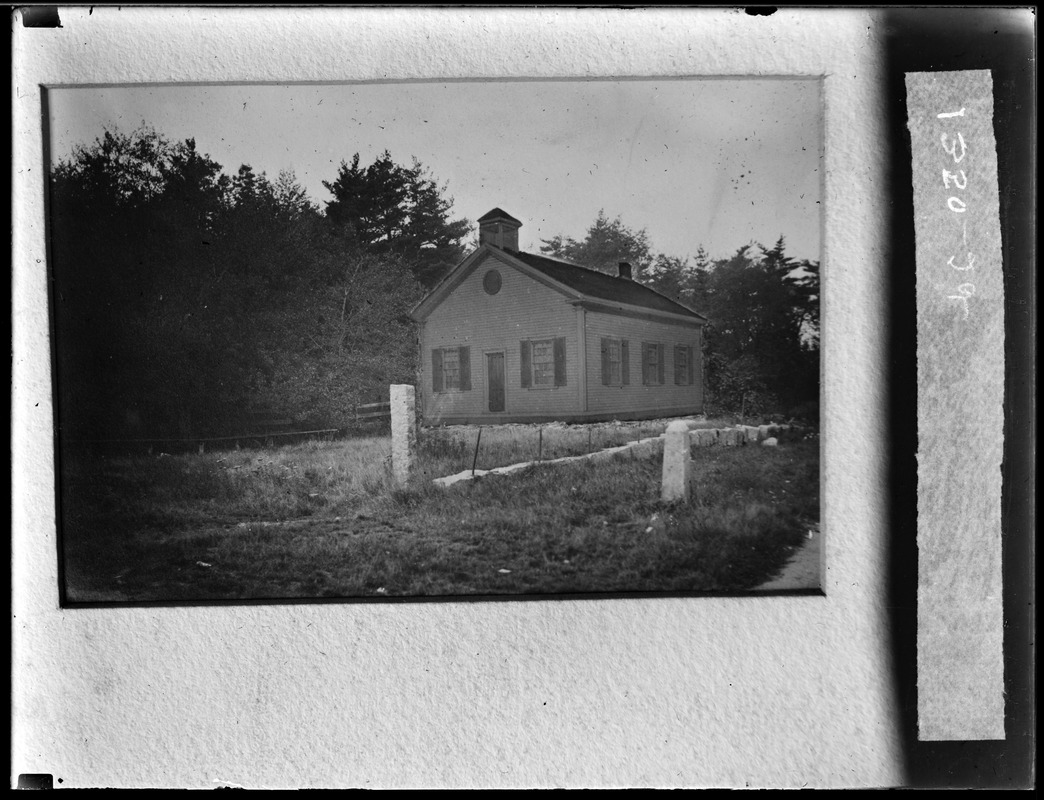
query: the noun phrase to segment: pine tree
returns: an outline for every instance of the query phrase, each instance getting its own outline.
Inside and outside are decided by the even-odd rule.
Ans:
[[[542,241],[541,252],[565,260],[607,273],[616,275],[619,262],[631,263],[633,276],[637,279],[654,261],[647,233],[644,229],[635,231],[625,226],[619,217],[610,221],[603,210],[599,211],[596,219],[587,231],[586,237],[581,241],[559,235]]]
[[[818,394],[818,266],[809,262],[796,262],[785,253],[785,241],[782,235],[772,248],[745,246],[729,258],[718,261],[706,273],[706,313],[710,320],[705,332],[705,353],[708,357],[708,384],[719,400],[732,410],[761,411],[816,401]]]
[[[334,196],[326,205],[326,217],[333,231],[360,251],[373,255],[386,255],[403,259],[410,264],[416,278],[426,285],[433,285],[463,257],[463,241],[470,229],[470,224],[464,219],[451,220],[452,199],[445,196],[445,186],[440,187],[419,161],[414,158],[409,168],[396,164],[387,150],[374,163],[365,168],[361,167],[359,153],[355,154],[350,164],[342,161],[335,181],[322,184]]]

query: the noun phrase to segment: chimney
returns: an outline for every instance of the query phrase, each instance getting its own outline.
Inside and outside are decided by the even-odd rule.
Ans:
[[[479,218],[479,238],[480,244],[489,244],[499,248],[518,251],[518,230],[523,224],[499,208],[495,208]]]
[[[627,262],[619,262],[618,267],[618,277],[627,280],[632,280],[632,270],[631,265]]]

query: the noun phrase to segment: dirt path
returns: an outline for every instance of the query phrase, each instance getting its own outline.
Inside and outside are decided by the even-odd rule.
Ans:
[[[789,560],[779,576],[757,587],[754,591],[779,591],[816,588],[821,587],[821,547],[822,537],[818,524],[811,529],[812,538],[805,539],[802,547]]]

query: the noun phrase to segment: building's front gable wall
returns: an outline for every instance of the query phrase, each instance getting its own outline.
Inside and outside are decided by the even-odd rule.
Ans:
[[[422,325],[419,379],[426,424],[500,421],[572,416],[579,412],[578,331],[578,312],[566,295],[547,286],[499,259],[491,252],[433,310]],[[565,365],[565,385],[524,388],[522,384],[522,340],[564,339]],[[437,349],[469,347],[471,390],[445,389],[436,392],[432,350]],[[504,412],[489,412],[488,353],[503,353],[505,375]],[[499,273],[501,285],[497,294],[488,294],[482,282],[490,269]]]
[[[588,310],[586,314],[586,338],[588,387],[587,392],[588,411],[593,414],[644,417],[676,416],[703,412],[703,376],[701,352],[701,328],[674,324]],[[602,338],[627,340],[628,362],[627,384],[604,385],[602,375]],[[664,361],[662,384],[646,385],[643,374],[643,347],[645,343],[662,345]],[[692,383],[676,384],[674,346],[692,347]]]

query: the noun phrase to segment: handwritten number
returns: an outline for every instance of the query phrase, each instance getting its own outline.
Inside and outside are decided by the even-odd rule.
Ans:
[[[946,133],[942,133],[940,139],[944,151],[952,157],[954,165],[960,163],[967,154],[967,147],[962,134],[958,132],[954,140]],[[960,301],[964,321],[969,318],[969,308],[968,299],[976,293],[975,286],[969,282],[957,285],[956,294],[948,295],[948,299]],[[952,172],[945,168],[941,170],[943,184],[946,189],[955,188],[962,191],[967,188],[968,179],[964,169]],[[957,271],[971,271],[975,268],[976,257],[972,252],[966,252],[966,265],[959,265],[955,262],[958,256],[951,256],[947,262],[948,266]],[[947,208],[956,213],[966,213],[967,203],[959,197],[952,196],[947,199]],[[966,109],[962,107],[957,111],[938,113],[936,119],[950,119],[965,116]],[[967,222],[962,225],[963,241],[967,245]]]
[[[948,296],[948,299],[955,299],[961,301],[963,312],[963,319],[967,320],[969,315],[968,302],[968,298],[975,294],[975,286],[967,282],[956,287],[959,294]]]
[[[952,256],[947,262],[949,266],[958,271],[966,271],[973,270],[974,268],[976,258],[975,255],[969,252],[967,255],[967,266],[959,266],[954,263],[956,256]]]
[[[946,133],[941,134],[941,142],[944,150],[953,157],[955,163],[960,163],[966,155],[966,146],[961,133],[957,133],[957,139],[951,146],[947,147],[947,141],[948,137]],[[956,152],[959,143],[961,150],[959,158]]]
[[[959,170],[959,179],[958,177],[958,173],[953,173],[943,168],[942,173],[942,177],[945,188],[950,188],[949,180],[953,180],[954,186],[963,191],[967,185],[967,178],[964,170]]]

